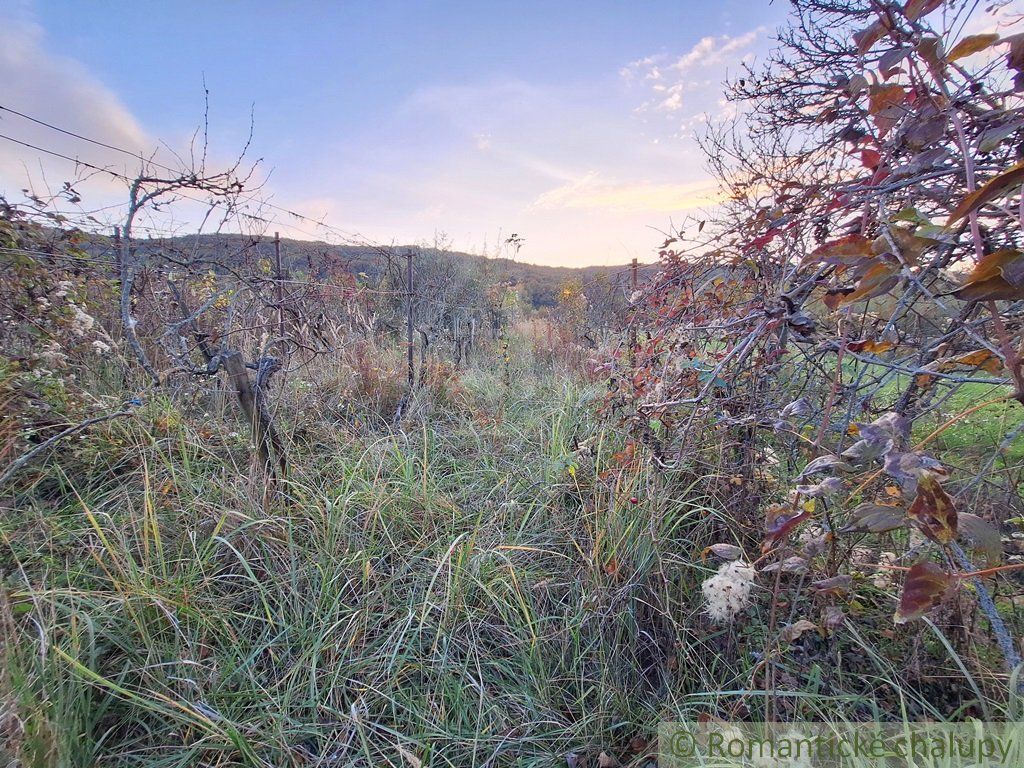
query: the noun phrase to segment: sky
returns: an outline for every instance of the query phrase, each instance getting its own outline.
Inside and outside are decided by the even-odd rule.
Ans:
[[[260,159],[261,193],[278,206],[331,224],[330,231],[269,208],[264,214],[283,235],[340,242],[345,234],[378,243],[427,243],[442,239],[456,249],[494,254],[513,232],[523,238],[520,260],[563,267],[653,260],[664,232],[715,203],[716,192],[693,137],[704,121],[728,115],[721,83],[743,63],[764,58],[788,5],[760,0],[646,2],[493,0],[469,2],[117,2],[0,0],[0,105],[112,145],[170,160],[186,149],[204,114],[204,84],[209,90],[210,165],[229,163],[248,139],[251,115],[255,133],[248,156]],[[75,176],[73,164],[0,138],[0,194],[17,201],[23,188],[51,190]],[[130,157],[64,135],[0,110],[0,134],[131,175],[138,165]],[[89,210],[123,202],[124,183],[97,174],[75,186]],[[198,213],[180,205],[159,228],[194,232]],[[104,225],[119,209],[94,214]]]

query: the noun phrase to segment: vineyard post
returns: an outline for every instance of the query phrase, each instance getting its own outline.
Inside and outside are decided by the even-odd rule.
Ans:
[[[635,324],[636,316],[635,311],[629,322],[630,326],[629,335],[629,361],[631,369],[635,363],[635,349],[637,342],[637,332]],[[638,286],[638,258],[634,256],[632,260],[631,269],[631,284],[632,290],[630,304],[633,302],[632,296],[636,293]]]
[[[413,264],[413,253],[410,249],[406,254],[407,266],[407,349],[408,384],[410,396],[415,382],[413,331],[414,327],[414,312],[413,301],[414,287]]]
[[[279,336],[284,339],[285,333],[284,308],[283,285],[282,281],[283,277],[282,272],[280,242],[280,237],[279,232],[275,232],[274,240],[275,256],[276,280],[276,297],[278,313],[279,329]]]

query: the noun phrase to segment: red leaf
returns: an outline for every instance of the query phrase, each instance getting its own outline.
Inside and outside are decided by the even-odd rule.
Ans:
[[[958,518],[954,504],[933,474],[925,472],[919,477],[916,496],[907,513],[917,524],[919,528],[929,539],[944,545],[956,538]]]
[[[863,149],[861,152],[861,161],[863,166],[871,170],[875,170],[881,162],[881,155],[877,150],[871,149]]]
[[[923,562],[912,566],[908,572],[894,620],[896,624],[903,624],[921,617],[931,609],[940,603],[945,593],[953,581],[953,577],[933,562]]]

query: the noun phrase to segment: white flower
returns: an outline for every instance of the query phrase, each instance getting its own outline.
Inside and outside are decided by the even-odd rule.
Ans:
[[[705,612],[717,623],[728,623],[749,606],[756,570],[741,559],[721,565],[716,575],[706,580],[701,587],[707,603]]]
[[[73,302],[69,304],[74,314],[71,323],[71,329],[74,334],[82,338],[91,330],[95,323],[95,319],[84,311],[84,310]]]
[[[55,341],[50,341],[43,346],[36,356],[44,364],[53,368],[58,368],[64,365],[67,361],[67,357],[64,353],[59,343]]]
[[[111,351],[112,347],[104,341],[97,339],[92,342],[92,346],[98,355],[102,357],[106,356]]]
[[[74,285],[71,281],[64,280],[57,282],[57,290],[54,295],[59,298],[65,297],[73,289]]]

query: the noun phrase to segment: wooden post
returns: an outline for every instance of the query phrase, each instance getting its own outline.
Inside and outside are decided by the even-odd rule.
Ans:
[[[635,350],[637,343],[637,330],[635,325],[636,317],[635,312],[631,312],[630,323],[629,342],[629,361],[631,369],[635,364]],[[636,292],[638,287],[638,260],[633,256],[631,268],[631,283],[632,291],[629,303],[633,304],[633,296]]]
[[[274,242],[275,250],[276,282],[276,292],[279,326],[279,336],[284,339],[285,333],[284,308],[283,303],[284,299],[283,295],[282,270],[279,232],[275,232]]]
[[[253,439],[266,471],[275,476],[274,464],[271,449],[277,454],[277,460],[282,478],[287,474],[287,462],[283,443],[275,428],[260,393],[254,390],[247,370],[240,352],[234,351],[222,355],[221,360],[236,391],[242,409],[250,423]]]
[[[411,250],[406,253],[407,265],[407,354],[408,376],[408,386],[410,395],[415,384],[414,345],[413,339],[414,319],[413,295],[414,291],[413,260],[413,254]]]

